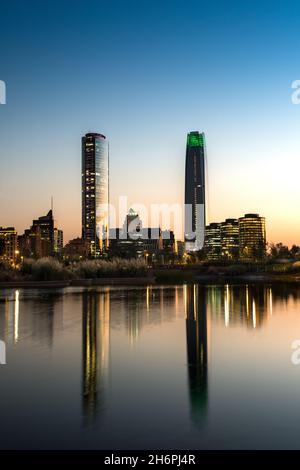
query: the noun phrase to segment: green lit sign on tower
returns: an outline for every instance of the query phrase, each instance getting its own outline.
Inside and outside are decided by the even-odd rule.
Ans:
[[[187,139],[187,145],[190,147],[203,147],[204,143],[204,139],[203,134],[199,134],[198,132],[196,133],[189,133]]]

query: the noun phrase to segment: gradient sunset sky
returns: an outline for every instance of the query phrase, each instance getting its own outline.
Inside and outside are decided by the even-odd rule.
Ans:
[[[134,203],[183,203],[186,132],[196,130],[206,133],[209,181],[208,221],[218,221],[256,211],[267,218],[267,241],[300,244],[300,105],[291,104],[292,82],[300,78],[300,1],[250,1],[150,0],[64,1],[11,0],[1,4],[0,52],[0,79],[7,83],[7,105],[0,105],[0,226],[15,226],[20,233],[31,225],[33,219],[49,211],[52,194],[57,225],[64,230],[65,241],[81,234],[81,136],[87,132],[102,132],[110,140],[110,186],[111,202],[115,203],[119,195],[127,195],[129,207]]]

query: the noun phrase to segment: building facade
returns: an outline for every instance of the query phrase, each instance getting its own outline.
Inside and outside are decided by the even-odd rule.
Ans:
[[[54,229],[54,254],[57,256],[61,256],[63,252],[63,231],[59,229],[55,228]]]
[[[205,229],[205,250],[206,256],[208,260],[218,260],[221,256],[221,223],[210,223]]]
[[[17,258],[19,253],[17,243],[17,233],[14,227],[0,227],[0,261],[10,264],[15,264]]]
[[[22,258],[39,258],[51,256],[52,248],[49,240],[42,237],[41,229],[39,225],[34,225],[29,228],[31,229],[26,229],[23,235],[18,236],[18,243],[20,254]]]
[[[263,259],[266,253],[266,241],[265,218],[261,217],[257,214],[248,214],[238,219],[227,219],[223,222],[219,223],[212,223],[205,227],[205,252],[207,260],[216,260],[220,259],[227,260],[244,260],[253,261]]]
[[[238,259],[239,255],[239,224],[237,219],[227,219],[221,223],[221,255],[223,259],[234,260]]]
[[[33,220],[32,226],[24,231],[24,234],[18,237],[18,242],[20,254],[23,258],[31,257],[35,258],[39,258],[53,256],[59,256],[62,254],[63,242],[63,231],[56,228],[54,222],[53,211],[51,210],[44,216],[42,216],[37,219]]]
[[[88,258],[90,255],[90,245],[88,241],[82,240],[82,238],[76,238],[74,239],[69,241],[65,246],[63,250],[63,254],[65,259],[77,260],[84,259]]]
[[[40,234],[42,239],[48,241],[50,246],[49,255],[54,255],[54,224],[53,211],[49,209],[49,212],[44,216],[39,217],[38,219],[34,220],[32,226],[35,227],[39,227],[40,229]]]
[[[188,133],[187,138],[185,169],[185,248],[187,252],[197,251],[203,248],[204,242],[205,226],[206,222],[205,199],[205,177],[206,159],[205,138],[204,133],[200,133],[196,131]]]
[[[266,235],[265,218],[261,217],[257,214],[245,214],[244,217],[239,218],[238,222],[239,226],[239,253],[240,259],[245,260],[255,260],[264,259],[266,252]]]
[[[82,139],[82,238],[90,243],[92,257],[97,257],[104,253],[108,246],[109,214],[108,215],[109,203],[109,146],[108,141],[104,135],[96,133],[87,133]]]
[[[143,227],[142,222],[138,214],[134,211],[131,208],[125,218],[122,228],[118,228],[110,229],[110,233],[109,252],[111,257],[134,258],[141,258],[143,257],[150,262],[158,260],[163,251],[164,245],[162,230],[158,227],[152,228]],[[174,236],[173,232],[168,231],[170,237]],[[165,239],[167,235],[165,232]]]

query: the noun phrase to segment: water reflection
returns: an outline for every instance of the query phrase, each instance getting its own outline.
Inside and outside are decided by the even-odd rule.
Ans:
[[[213,319],[217,319],[222,320],[226,328],[237,324],[244,325],[249,328],[253,329],[261,327],[269,315],[272,315],[273,309],[273,290],[278,291],[278,286],[273,288],[262,285],[227,285],[223,286],[212,286],[207,289],[207,306],[209,313]]]
[[[51,348],[53,345],[53,340],[55,335],[55,331],[63,329],[63,296],[62,292],[56,291],[52,291],[35,290],[32,296],[32,291],[26,292],[17,289],[2,297],[0,296],[0,339],[15,345],[21,341],[29,340],[46,345]],[[22,315],[22,309],[25,305],[26,300],[26,315]]]
[[[133,292],[128,291],[125,296],[124,301],[125,315],[126,327],[131,347],[136,342],[147,319],[144,317],[144,313],[145,301],[144,291],[135,291],[133,300]],[[146,292],[146,309],[148,308],[150,311],[150,299],[149,294],[147,289]]]
[[[187,354],[188,372],[189,394],[190,399],[192,419],[200,426],[206,413],[208,398],[208,356],[207,333],[206,295],[205,287],[196,285],[192,286],[184,286],[184,295],[186,319]]]
[[[14,340],[15,344],[18,340],[19,336],[19,292],[17,289],[15,292],[15,298],[14,317]]]
[[[96,417],[99,411],[104,406],[105,394],[105,381],[107,377],[107,373],[109,360],[110,318],[110,296],[109,291],[100,293],[94,292],[84,292],[82,300],[82,362],[83,366],[82,383],[83,411],[85,425],[90,424]]]
[[[0,403],[2,446],[34,445],[37,434],[45,439],[40,444],[61,448],[68,446],[106,448],[130,446],[138,438],[138,446],[194,448],[219,443],[227,448],[258,445],[284,423],[286,430],[290,424],[300,431],[299,395],[300,383],[299,368],[292,367],[290,361],[290,342],[300,334],[300,288],[292,285],[229,285],[203,286],[199,285],[114,288],[47,290],[9,290],[0,292],[0,337],[7,345],[7,366],[2,368]],[[25,434],[19,425],[19,420],[25,416],[29,426]],[[280,401],[286,404],[278,408]],[[32,421],[31,415],[39,418]],[[47,421],[47,434],[44,425]]]

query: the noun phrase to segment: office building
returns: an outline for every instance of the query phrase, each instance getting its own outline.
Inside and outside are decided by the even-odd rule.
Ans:
[[[205,229],[205,250],[206,256],[208,260],[216,260],[220,258],[221,256],[221,224],[219,223],[210,223]]]
[[[31,229],[26,229],[23,235],[18,236],[18,244],[20,252],[20,256],[23,258],[39,258],[51,256],[52,247],[49,240],[42,237],[41,229],[39,225],[34,225],[29,228]]]
[[[33,227],[37,227],[37,225],[40,229],[40,234],[42,239],[48,241],[50,246],[49,255],[53,255],[54,253],[54,224],[53,211],[49,209],[49,212],[44,216],[39,217],[38,219],[34,220],[32,225]]]
[[[79,260],[88,258],[90,255],[90,245],[88,241],[82,240],[82,238],[76,238],[71,240],[67,243],[63,249],[63,254],[65,259]]]
[[[35,258],[39,258],[53,256],[59,256],[62,254],[63,240],[63,231],[56,228],[55,225],[52,208],[46,215],[33,220],[32,226],[24,231],[24,234],[19,236],[18,239],[20,254],[23,258],[31,257]]]
[[[149,261],[156,261],[160,253],[163,249],[163,241],[161,228],[157,227],[153,228],[143,227],[142,222],[138,214],[133,210],[131,208],[125,218],[122,228],[110,229],[109,235],[109,252],[111,257],[134,258],[140,258],[144,257]]]
[[[239,255],[239,224],[237,219],[230,219],[230,218],[225,220],[225,221],[221,223],[221,255],[223,259],[234,260],[238,259]]]
[[[54,228],[54,254],[57,256],[61,256],[63,251],[63,231],[56,228]]]
[[[197,251],[203,248],[206,219],[205,206],[205,173],[206,161],[205,138],[204,133],[194,132],[190,132],[187,136],[185,172],[185,248],[187,252]]]
[[[238,222],[239,226],[239,255],[241,260],[256,260],[263,259],[266,253],[266,237],[265,218],[261,217],[257,214],[245,214],[244,217],[239,218]]]
[[[88,133],[82,139],[82,238],[90,243],[91,256],[97,257],[104,253],[108,246],[108,232],[109,216],[108,212],[109,196],[109,148],[108,141],[104,135],[97,133]]]
[[[14,227],[0,227],[0,261],[10,264],[15,264],[16,260],[18,256],[17,237],[17,233]]]

